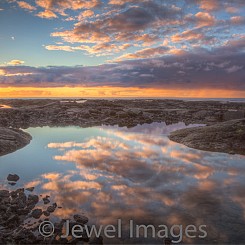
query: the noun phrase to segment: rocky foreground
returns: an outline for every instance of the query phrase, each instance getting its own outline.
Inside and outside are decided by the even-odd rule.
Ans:
[[[19,129],[8,128],[0,127],[0,156],[13,152],[29,144],[32,138],[29,134]]]
[[[139,124],[158,122],[165,122],[168,124],[183,122],[187,124],[196,124],[217,125],[214,131],[208,131],[209,135],[204,137],[206,131],[201,132],[196,129],[189,129],[184,136],[172,134],[171,138],[177,142],[182,142],[188,146],[200,149],[207,150],[227,152],[233,152],[233,148],[235,153],[243,152],[242,147],[245,143],[241,132],[238,134],[241,139],[237,140],[237,134],[233,134],[234,132],[232,124],[228,123],[224,131],[218,123],[226,122],[230,120],[245,118],[245,103],[239,103],[212,101],[190,101],[176,100],[144,99],[120,100],[58,100],[44,99],[22,100],[18,99],[8,100],[1,99],[0,105],[6,105],[0,109],[0,127],[9,128],[21,128],[51,126],[74,126],[87,127],[105,125],[116,125],[129,127],[133,127]],[[228,137],[230,142],[234,142],[234,146],[228,147]],[[214,135],[217,140],[213,140]],[[2,148],[1,142],[0,140],[0,148]],[[236,146],[239,150],[235,150]]]
[[[89,238],[86,233],[82,233],[82,238],[73,238],[69,240],[60,236],[64,233],[63,228],[65,220],[61,219],[53,223],[53,227],[46,227],[44,231],[48,232],[51,236],[44,236],[45,233],[41,233],[43,228],[42,227],[43,222],[50,222],[52,215],[60,207],[55,203],[51,203],[49,196],[42,197],[33,193],[35,187],[31,187],[27,188],[20,188],[10,191],[6,189],[0,189],[0,244],[82,244],[85,242],[91,244],[103,244],[103,238],[99,237]],[[70,228],[79,225],[84,226],[88,221],[87,217],[79,214],[75,214],[70,219]],[[15,183],[19,180],[19,176],[15,174],[9,174],[7,179],[11,184]],[[52,231],[46,229],[48,228],[52,229]]]
[[[192,148],[208,151],[229,153],[232,154],[240,154],[245,155],[245,119],[241,119],[239,120],[230,120],[225,122],[219,123],[209,126],[203,127],[191,128],[183,129],[172,132],[169,138],[174,141],[185,145]]]

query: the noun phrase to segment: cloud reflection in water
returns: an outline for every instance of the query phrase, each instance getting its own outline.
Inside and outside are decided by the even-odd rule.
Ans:
[[[207,152],[191,149],[179,144],[169,141],[166,135],[170,131],[183,126],[182,124],[173,125],[169,127],[156,123],[150,126],[143,125],[132,129],[113,127],[100,127],[107,133],[102,136],[93,135],[80,142],[50,142],[47,147],[58,150],[53,159],[61,163],[69,164],[74,163],[77,170],[71,170],[65,173],[49,173],[42,175],[41,189],[47,193],[53,193],[56,202],[62,205],[64,209],[58,210],[57,215],[62,217],[71,215],[75,212],[84,211],[89,217],[91,222],[99,224],[115,224],[119,218],[125,221],[132,219],[139,224],[165,224],[169,225],[181,224],[185,227],[190,224],[200,225],[205,224],[208,228],[208,238],[204,242],[245,242],[243,231],[245,224],[245,182],[244,178],[245,168],[243,156]],[[186,242],[198,242],[193,239],[192,241],[186,240]]]

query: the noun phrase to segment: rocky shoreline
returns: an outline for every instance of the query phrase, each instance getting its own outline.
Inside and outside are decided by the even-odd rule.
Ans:
[[[169,138],[174,141],[185,145],[191,148],[207,151],[228,153],[231,154],[240,154],[245,155],[245,119],[239,119],[237,120],[231,120],[224,122],[204,127],[190,128],[178,130],[171,133]]]
[[[83,244],[83,242],[91,244],[103,244],[103,237],[88,238],[84,232],[82,238],[73,238],[69,240],[61,237],[65,220],[61,219],[53,223],[53,227],[48,227],[53,231],[45,230],[46,232],[50,232],[50,236],[41,235],[40,232],[45,221],[49,223],[52,218],[52,214],[59,208],[63,208],[57,205],[57,203],[51,203],[49,196],[43,197],[33,193],[35,187],[31,187],[27,188],[19,188],[14,190],[2,189],[0,191],[0,244]],[[88,223],[88,219],[85,215],[75,214],[70,219],[70,228],[79,225],[83,226]],[[19,176],[15,174],[9,174],[7,180],[11,183],[15,183],[19,180]]]
[[[166,124],[170,124],[179,122],[183,122],[187,124],[205,124],[209,126],[236,119],[241,119],[245,118],[245,103],[210,101],[196,101],[149,99],[136,99],[124,100],[120,99],[114,100],[96,100],[92,99],[88,100],[72,100],[38,99],[29,100],[19,99],[11,99],[13,100],[1,99],[0,105],[6,105],[5,108],[0,108],[0,127],[5,128],[22,128],[50,126],[50,127],[63,126],[73,126],[88,127],[106,125],[117,125],[121,127],[133,127],[139,124],[158,122],[166,122]],[[226,132],[219,131],[220,137],[216,138],[221,142],[225,138],[227,133],[232,132],[232,127]],[[192,143],[187,145],[195,148],[199,148],[197,140]],[[174,137],[170,137],[177,142],[185,142],[179,137]],[[216,151],[216,147],[212,143],[208,149]],[[236,140],[235,136],[229,135],[231,142]],[[220,148],[224,152],[229,152],[234,150],[228,148],[224,151]],[[217,140],[216,144],[221,144]],[[244,140],[240,142],[244,145]],[[211,138],[205,138],[207,141]]]

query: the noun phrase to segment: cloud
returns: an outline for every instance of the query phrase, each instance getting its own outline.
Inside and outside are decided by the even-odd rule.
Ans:
[[[186,31],[185,31],[180,34],[176,34],[171,37],[171,40],[174,42],[188,41],[197,40],[202,40],[204,38],[204,34],[201,33],[201,32],[194,30],[188,30]]]
[[[216,19],[213,16],[206,12],[199,12],[196,14],[195,15],[197,23],[198,28],[199,27],[208,26],[212,26],[216,23]]]
[[[17,1],[17,3],[19,6],[19,7],[27,10],[32,11],[36,10],[36,7],[33,6],[26,2],[22,1]]]
[[[233,73],[238,71],[244,68],[242,67],[244,66],[238,66],[234,65],[234,66],[228,68],[225,70],[229,73]]]
[[[239,12],[239,9],[236,7],[228,7],[224,10],[226,10],[226,12],[234,14],[235,13]]]
[[[231,18],[231,23],[237,25],[245,25],[245,17],[243,16],[234,16],[232,17]]]
[[[48,45],[44,47],[48,50],[60,50],[68,52],[73,52],[77,50],[84,51],[85,51],[89,54],[98,55],[96,56],[109,55],[114,54],[126,49],[132,45],[127,43],[120,45],[118,45],[110,43],[101,43],[91,47],[86,45],[76,46],[74,46]]]
[[[64,42],[73,43],[88,43],[94,45],[100,45],[103,43],[109,45],[116,43],[120,45],[124,42],[131,42],[131,46],[142,44],[144,46],[148,46],[160,40],[160,36],[157,29],[155,34],[143,33],[151,28],[159,28],[164,24],[170,24],[173,20],[175,24],[176,22],[175,18],[180,14],[181,10],[172,6],[160,6],[153,2],[143,1],[137,6],[129,6],[128,8],[124,8],[120,11],[109,11],[110,15],[98,15],[90,21],[83,21],[75,24],[73,30],[66,30],[58,32],[54,32],[50,35],[53,37],[60,37]],[[83,19],[85,18],[84,13],[89,16],[93,13],[85,11],[78,17]]]
[[[212,51],[201,48],[196,48],[193,52],[187,51],[177,56],[170,53],[171,49],[163,47],[156,47],[155,49],[147,48],[142,52],[121,57],[121,61],[103,65],[85,67],[81,66],[69,67],[40,67],[18,66],[1,66],[0,81],[1,87],[15,86],[56,87],[69,86],[98,87],[107,86],[105,87],[141,88],[145,88],[173,90],[180,89],[185,90],[200,89],[200,91],[210,89],[214,90],[239,91],[245,91],[245,85],[244,81],[245,73],[244,67],[245,51],[245,38],[239,39],[227,42],[221,47],[215,48]],[[148,58],[157,54],[162,52],[163,56],[156,58]],[[123,60],[125,58],[129,60]]]
[[[25,62],[21,60],[12,60],[6,63],[9,65],[13,65],[14,66],[24,64]]]
[[[143,0],[109,0],[109,4],[114,5],[123,5],[127,3],[136,3],[141,1]]]
[[[57,18],[57,16],[53,11],[49,10],[45,10],[45,11],[40,12],[37,14],[35,15],[41,18],[51,19],[56,18]]]
[[[50,35],[53,41],[46,44],[45,49],[52,51],[79,52],[83,55],[96,56],[106,56],[100,59],[104,62],[116,62],[126,60],[145,59],[158,58],[164,56],[167,60],[169,56],[176,56],[175,60],[180,56],[212,51],[215,57],[222,49],[227,55],[237,51],[238,47],[237,45],[232,46],[231,42],[240,42],[237,35],[242,34],[241,27],[245,24],[244,13],[245,2],[242,0],[231,1],[211,0],[156,1],[142,0],[110,0],[105,1],[95,0],[35,0],[35,7],[24,1],[18,1],[18,7],[25,8],[33,11],[37,7],[38,13],[34,13],[36,16],[49,19],[58,18],[62,21],[73,21],[64,25],[63,29],[55,29]],[[176,74],[182,74],[183,80],[187,71],[178,70]],[[212,67],[206,66],[204,71],[209,72]],[[126,73],[125,77],[131,79]],[[241,64],[232,64],[236,66]],[[148,72],[141,74],[150,74]],[[233,47],[237,47],[235,51]]]
[[[79,15],[78,20],[80,20],[80,21],[84,19],[84,18],[91,17],[94,15],[94,11],[90,10],[87,10],[83,12]]]
[[[64,12],[66,10],[74,10],[89,9],[94,8],[100,5],[101,4],[100,0],[75,0],[77,1],[71,0],[36,0],[36,4],[40,7],[44,8],[46,10],[43,12],[49,11],[56,12],[65,15]]]
[[[73,52],[74,50],[73,51],[72,47],[68,46],[62,46],[52,45],[48,45],[44,47],[48,50],[56,50],[54,51],[60,50],[69,52]]]
[[[161,47],[152,48],[148,48],[138,51],[134,53],[131,53],[125,54],[116,59],[118,61],[124,60],[127,59],[138,59],[155,57],[164,55],[165,54],[166,54],[169,49],[170,48],[166,47],[161,46]]]
[[[220,4],[219,2],[221,1],[217,0],[201,0],[200,3],[200,8],[208,11],[218,10],[220,8]]]

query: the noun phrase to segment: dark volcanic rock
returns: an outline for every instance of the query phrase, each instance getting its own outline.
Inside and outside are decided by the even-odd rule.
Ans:
[[[0,190],[0,196],[1,198],[5,197],[9,197],[9,191],[5,190]]]
[[[16,151],[16,150],[21,148],[30,143],[31,139],[32,139],[30,135],[27,133],[22,131],[22,130],[10,128],[6,128],[0,127],[0,156]]]
[[[183,129],[172,132],[169,138],[174,141],[185,145],[192,148],[208,151],[219,152],[223,152],[233,154],[240,154],[245,155],[245,117],[244,119],[232,120],[204,127],[191,128]]]
[[[78,223],[85,224],[88,222],[88,218],[86,216],[78,214],[76,214],[73,216],[74,220]]]
[[[27,201],[29,205],[38,203],[39,201],[39,197],[36,195],[28,195],[28,197]]]
[[[8,182],[9,181],[17,182],[19,180],[19,176],[16,174],[9,174],[7,178]]]
[[[43,207],[36,207],[36,203],[40,200],[37,195],[30,195],[26,196],[24,188],[20,188],[12,191],[6,190],[0,190],[0,244],[81,244],[82,241],[89,242],[89,238],[85,236],[85,233],[81,239],[71,239],[73,240],[62,239],[61,236],[63,233],[63,228],[65,221],[64,219],[58,220],[54,225],[53,235],[46,237],[41,235],[40,231],[40,227],[45,227],[41,225],[43,221],[49,221],[48,217],[52,214],[47,211],[43,211]],[[54,212],[58,205],[54,202],[51,206],[47,207],[49,211]],[[78,222],[71,220],[71,228],[79,224]],[[84,216],[77,215],[78,221],[80,221],[80,219],[84,220]],[[42,215],[46,216],[44,220],[40,219]],[[47,231],[47,226],[46,226],[45,231]],[[102,244],[102,239],[99,244]],[[50,196],[46,196],[47,199]]]
[[[41,216],[43,212],[42,213],[42,209],[36,209],[32,211],[32,217],[36,219],[39,219]]]

